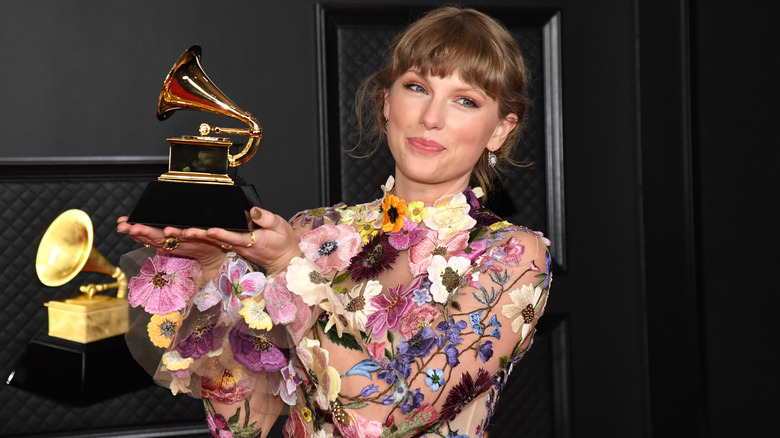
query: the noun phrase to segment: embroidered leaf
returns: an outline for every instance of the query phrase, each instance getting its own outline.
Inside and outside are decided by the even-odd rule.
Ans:
[[[511,277],[511,273],[510,275],[509,272],[505,270],[502,275],[502,272],[498,272],[489,274],[490,277],[493,282],[499,285],[504,285],[508,282]]]
[[[360,375],[372,380],[371,372],[375,371],[381,368],[381,367],[369,359],[365,359],[356,364],[348,371],[342,375],[344,377],[354,375]]]
[[[345,273],[337,276],[333,279],[332,284],[337,284],[341,283],[345,281],[351,276],[351,272],[347,272]]]
[[[348,289],[344,287],[340,286],[334,286],[333,289],[336,292],[342,294],[346,294],[348,291]]]
[[[487,227],[482,227],[480,228],[474,229],[470,231],[469,242],[473,242],[477,240],[483,236],[487,233],[488,229]]]
[[[392,344],[394,341],[394,336],[392,332],[388,330],[387,333],[387,340]]]
[[[385,356],[389,359],[392,359],[392,354],[386,347],[384,351]]]
[[[505,368],[508,362],[508,357],[506,356],[500,356],[499,360],[500,366],[501,368]]]
[[[451,307],[455,310],[459,311],[461,310],[461,306],[458,302],[453,300],[452,302],[451,300]]]
[[[363,351],[359,344],[356,338],[352,334],[348,333],[342,333],[342,337],[339,338],[336,330],[331,330],[325,333],[325,327],[327,322],[323,320],[319,320],[318,323],[320,328],[330,341],[337,345],[350,349],[358,351]]]
[[[413,415],[404,419],[397,429],[393,430],[385,429],[382,435],[382,438],[400,438],[419,431],[436,420],[435,412],[429,405],[427,409],[422,409]]]
[[[489,295],[484,287],[479,287],[482,293],[481,297],[476,294],[476,292],[472,292],[473,296],[483,305],[487,307],[491,306],[493,302],[497,299],[500,293],[500,290],[498,291],[491,287],[491,292]]]
[[[368,403],[364,402],[355,402],[343,405],[343,408],[348,409],[359,409],[368,405]]]

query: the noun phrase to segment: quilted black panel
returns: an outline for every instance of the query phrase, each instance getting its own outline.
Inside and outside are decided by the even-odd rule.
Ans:
[[[67,209],[78,208],[88,212],[94,225],[95,247],[112,263],[117,264],[121,254],[136,247],[131,240],[115,232],[116,217],[129,212],[151,176],[117,179],[102,176],[30,177],[9,177],[7,172],[0,177],[0,283],[3,287],[0,299],[3,327],[0,331],[0,374],[5,380],[15,367],[28,342],[40,333],[46,333],[47,319],[44,302],[78,295],[78,285],[94,282],[107,282],[111,278],[95,273],[81,273],[71,282],[59,288],[48,288],[40,283],[34,269],[36,251],[43,233],[54,218]],[[113,398],[91,406],[76,407],[60,403],[9,385],[4,385],[0,391],[0,436],[11,436],[171,423],[203,421],[204,415],[199,401],[171,395],[168,390],[153,386]],[[17,174],[30,174],[22,169]]]

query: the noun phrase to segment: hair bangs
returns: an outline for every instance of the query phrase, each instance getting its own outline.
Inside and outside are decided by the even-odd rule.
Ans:
[[[448,76],[457,71],[463,81],[484,90],[487,95],[494,99],[500,94],[502,79],[507,68],[502,48],[488,38],[475,38],[474,33],[481,34],[491,32],[481,21],[458,16],[422,30],[409,32],[397,43],[393,56],[393,79],[397,78],[407,71],[414,70],[422,74],[443,77]]]

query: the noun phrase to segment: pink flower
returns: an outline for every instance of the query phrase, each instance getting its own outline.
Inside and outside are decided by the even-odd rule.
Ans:
[[[334,411],[334,416],[339,417],[333,422],[344,438],[379,438],[382,434],[383,430],[382,423],[377,421],[370,421],[358,414],[353,409],[345,409],[339,405]]]
[[[384,349],[386,342],[380,343],[366,343],[366,346],[370,353],[372,358],[377,362],[384,358]]]
[[[411,220],[408,220],[403,222],[403,227],[398,231],[388,233],[389,237],[389,243],[398,250],[405,250],[421,241],[426,235],[427,231],[424,227],[420,227],[419,224]]]
[[[134,307],[141,306],[149,313],[156,314],[166,314],[183,309],[189,299],[197,290],[195,283],[190,276],[196,275],[199,268],[192,259],[167,255],[159,252],[154,258],[149,258],[142,267],[138,276],[131,278],[128,284],[129,291],[128,296],[129,303]]]
[[[505,262],[513,264],[519,266],[522,254],[524,253],[524,247],[515,237],[511,237],[503,246],[505,249]]]
[[[435,230],[429,230],[425,237],[421,241],[410,248],[409,255],[410,271],[416,276],[425,273],[434,255],[439,255],[447,257],[460,252],[468,247],[468,231],[463,231],[459,232],[447,239],[439,239],[439,233]]]
[[[312,313],[311,308],[306,304],[300,296],[293,294],[292,301],[295,307],[295,317],[293,321],[286,326],[295,344],[297,344],[302,338],[304,334],[311,326],[310,320]]]
[[[401,322],[399,330],[405,340],[409,340],[425,325],[430,325],[430,323],[436,319],[440,312],[436,307],[426,303],[426,304],[419,306],[414,306],[404,318]]]
[[[288,417],[283,427],[282,433],[285,438],[307,438],[311,435],[306,428],[305,422],[301,415],[298,413],[297,409],[292,408],[289,411]]]
[[[392,331],[396,330],[401,320],[408,312],[413,303],[409,295],[418,288],[422,280],[422,277],[417,277],[405,290],[400,283],[397,289],[389,288],[387,296],[381,294],[371,299],[372,305],[379,310],[369,316],[366,326],[367,330],[372,330],[373,336],[377,338],[385,327]]]
[[[286,281],[283,276],[277,276],[275,282],[268,285],[264,291],[264,295],[266,302],[266,308],[274,324],[288,324],[292,322],[296,319],[296,307],[293,301],[293,294],[286,288]]]
[[[260,272],[248,272],[249,268],[246,262],[239,258],[238,260],[230,262],[227,273],[220,276],[218,283],[223,299],[223,304],[225,309],[232,320],[236,320],[239,311],[241,307],[241,301],[254,296],[262,291],[267,281],[265,275]]]
[[[306,257],[312,261],[321,269],[323,274],[329,273],[331,269],[342,270],[348,266],[351,258],[355,255],[362,241],[360,234],[349,225],[323,225],[304,234],[301,238],[299,247]]]

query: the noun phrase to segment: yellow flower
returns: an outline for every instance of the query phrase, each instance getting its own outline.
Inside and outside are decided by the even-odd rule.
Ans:
[[[300,411],[301,417],[308,423],[312,421],[312,413],[310,409],[306,407],[302,407]]]
[[[174,371],[186,369],[194,362],[194,359],[190,357],[186,358],[182,358],[180,354],[177,350],[173,350],[165,353],[162,358],[162,361],[168,370]]]
[[[418,223],[427,217],[428,213],[425,207],[423,202],[419,201],[413,201],[408,204],[406,211],[406,216],[411,220]]]
[[[504,228],[507,226],[511,225],[511,223],[507,221],[501,221],[493,224],[489,226],[489,227],[491,231],[496,231]]]
[[[239,311],[239,314],[243,316],[245,321],[250,328],[260,330],[270,330],[273,326],[270,316],[264,311],[265,305],[265,299],[260,299],[260,302],[256,302],[251,297],[242,301],[242,307]]]
[[[374,235],[378,234],[378,230],[370,223],[367,223],[362,225],[357,229],[362,237],[362,243],[368,243]]]
[[[400,230],[403,226],[407,206],[405,202],[394,195],[388,194],[385,198],[382,208],[383,212],[383,217],[382,230],[386,232],[394,231],[395,232]]]
[[[176,311],[164,315],[154,314],[147,326],[147,330],[149,338],[154,345],[161,348],[168,348],[170,345],[173,337],[181,324],[181,320],[182,320],[180,312]]]

